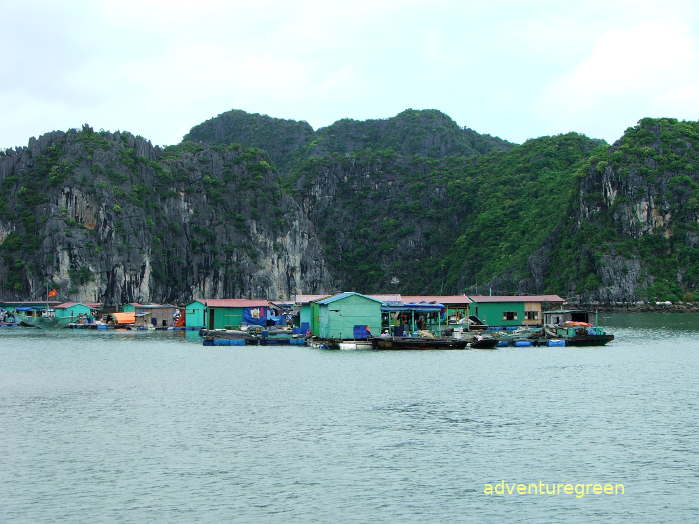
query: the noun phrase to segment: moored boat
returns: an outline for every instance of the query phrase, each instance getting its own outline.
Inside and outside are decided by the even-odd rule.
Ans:
[[[55,316],[55,312],[51,309],[35,309],[23,311],[18,307],[14,314],[16,321],[21,325],[29,327],[36,327],[45,329],[64,328],[73,321],[70,317],[62,318]]]
[[[564,340],[566,346],[602,346],[615,339],[614,335],[606,333],[604,329],[598,326],[594,326],[590,321],[590,312],[583,310],[558,310],[544,312],[544,329],[547,340]]]
[[[367,340],[371,341],[373,349],[392,350],[408,350],[453,349],[465,349],[468,343],[468,340],[459,340],[451,338],[408,337],[390,337],[382,336],[380,337],[372,337]]]
[[[499,340],[495,338],[491,337],[479,337],[477,336],[470,341],[468,345],[471,349],[493,349],[497,348]]]

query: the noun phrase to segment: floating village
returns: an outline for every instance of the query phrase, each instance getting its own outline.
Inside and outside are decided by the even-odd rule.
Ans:
[[[292,300],[242,299],[197,299],[185,305],[128,303],[118,307],[107,307],[95,302],[63,302],[51,299],[50,291],[45,301],[0,301],[0,327],[52,329],[139,330],[198,331],[204,346],[303,345],[325,349],[363,349],[386,350],[427,349],[494,349],[505,346],[524,347],[601,346],[613,340],[614,336],[597,325],[596,314],[585,310],[564,308],[565,301],[557,295],[524,296],[460,295],[438,296],[408,296],[397,294],[380,295],[343,292],[330,295],[295,295]]]

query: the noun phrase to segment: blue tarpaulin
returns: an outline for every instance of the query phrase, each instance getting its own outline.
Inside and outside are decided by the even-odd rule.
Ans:
[[[353,335],[354,339],[365,339],[371,335],[367,325],[354,325],[353,330]]]
[[[266,326],[267,316],[267,308],[262,306],[260,307],[254,307],[244,308],[243,313],[243,323],[250,325]]]

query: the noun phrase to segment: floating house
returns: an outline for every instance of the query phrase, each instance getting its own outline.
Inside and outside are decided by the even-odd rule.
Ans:
[[[176,315],[179,310],[178,306],[167,304],[133,304],[134,310],[133,312],[139,316],[147,313],[150,314],[150,322],[155,327],[174,327],[176,320]]]
[[[323,339],[336,339],[345,340],[362,339],[372,335],[379,336],[381,327],[381,311],[382,301],[372,297],[353,292],[343,292],[311,303],[311,331],[314,336]]]
[[[311,321],[311,303],[317,300],[329,297],[331,295],[323,294],[308,294],[306,295],[295,295],[294,302],[299,311],[299,328],[303,333],[310,331]]]
[[[274,324],[278,308],[268,300],[260,299],[197,299],[185,307],[185,323],[187,327],[203,327],[209,329],[238,329],[243,325],[265,326],[270,322]]]
[[[188,328],[205,328],[207,325],[206,320],[206,300],[201,299],[197,299],[185,306],[185,326]]]
[[[471,302],[470,307],[471,315],[474,315],[491,327],[542,326],[543,318],[542,313],[545,308],[558,307],[565,301],[557,295],[524,296],[483,296],[469,295]]]
[[[88,303],[66,302],[54,307],[56,318],[69,318],[71,322],[76,322],[81,319],[86,319],[91,322],[94,319],[96,310],[102,305],[98,303]]]

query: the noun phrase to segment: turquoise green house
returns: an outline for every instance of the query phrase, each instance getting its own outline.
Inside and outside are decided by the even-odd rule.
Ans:
[[[186,305],[185,310],[185,326],[192,328],[201,328],[205,327],[206,309],[205,301],[201,300],[196,300]]]
[[[185,323],[189,327],[201,327],[196,323],[203,321],[203,327],[207,329],[238,329],[243,325],[250,325],[265,326],[267,318],[272,311],[278,309],[267,300],[257,299],[201,299],[187,305]],[[190,308],[193,313],[190,319]]]
[[[69,302],[64,303],[54,307],[55,315],[56,318],[69,318],[77,320],[81,315],[84,317],[92,317],[92,309],[88,306],[81,303]]]
[[[542,324],[542,313],[547,307],[558,306],[565,301],[557,295],[523,296],[471,296],[470,312],[490,327],[536,326]]]
[[[311,331],[314,336],[325,339],[339,339],[348,340],[364,338],[369,334],[379,336],[381,328],[381,309],[382,301],[355,292],[345,292],[311,303]]]

